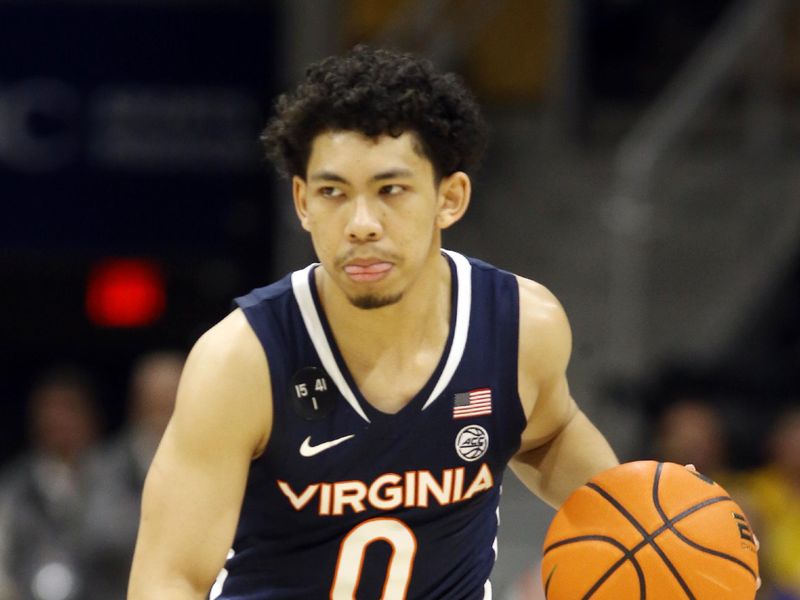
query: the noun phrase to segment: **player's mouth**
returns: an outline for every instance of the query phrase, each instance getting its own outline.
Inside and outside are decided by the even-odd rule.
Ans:
[[[352,281],[359,282],[375,282],[387,277],[393,268],[393,263],[376,260],[355,260],[348,263],[344,266],[344,271]]]

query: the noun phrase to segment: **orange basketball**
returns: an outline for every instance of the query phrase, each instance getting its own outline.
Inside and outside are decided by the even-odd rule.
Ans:
[[[753,534],[744,513],[723,488],[705,476],[673,463],[638,460],[605,471],[574,492],[555,515],[547,533],[543,549],[542,577],[548,600],[751,600],[755,597],[758,563]]]

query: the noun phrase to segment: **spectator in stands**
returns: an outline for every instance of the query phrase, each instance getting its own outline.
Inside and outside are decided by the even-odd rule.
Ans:
[[[185,356],[177,352],[159,351],[143,355],[132,367],[129,394],[129,415],[127,424],[117,437],[113,439],[102,454],[94,474],[88,514],[87,531],[87,545],[91,567],[89,575],[89,590],[84,600],[124,600],[136,538],[142,490],[146,473],[161,437],[171,416]]]
[[[99,434],[99,421],[93,385],[87,374],[77,368],[60,368],[44,374],[34,385],[30,394],[28,407],[29,449],[8,467],[0,477],[0,598],[19,600],[82,600],[85,583],[81,565],[82,533],[90,458]]]
[[[768,462],[762,467],[755,470],[745,478],[744,488],[747,495],[743,502],[761,541],[760,563],[765,595],[761,596],[770,600],[800,600],[800,407],[794,406],[780,415],[768,440]]]
[[[712,404],[700,397],[692,395],[685,395],[677,398],[663,409],[656,421],[652,439],[651,457],[655,459],[672,462],[679,464],[693,464],[700,472],[720,481],[723,487],[729,476],[727,431],[724,420]]]

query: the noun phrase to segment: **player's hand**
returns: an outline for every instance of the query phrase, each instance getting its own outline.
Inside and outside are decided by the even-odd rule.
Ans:
[[[760,549],[760,543],[757,536],[754,531],[753,533],[752,531],[753,536],[754,544],[755,542],[756,551],[757,553]],[[762,585],[762,581],[760,576],[758,576],[756,582],[756,590],[760,589],[761,585]]]

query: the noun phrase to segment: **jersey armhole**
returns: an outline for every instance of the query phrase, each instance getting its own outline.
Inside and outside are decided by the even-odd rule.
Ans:
[[[285,379],[285,363],[284,354],[278,349],[284,347],[281,332],[276,320],[270,311],[264,309],[261,305],[249,306],[242,306],[237,299],[237,304],[241,309],[260,343],[268,366],[268,375],[271,389],[272,417],[271,429],[266,443],[259,454],[253,457],[253,461],[259,460],[270,453],[270,449],[274,444],[276,433],[282,430],[284,417],[281,411],[281,404],[278,400],[287,386]]]

